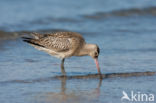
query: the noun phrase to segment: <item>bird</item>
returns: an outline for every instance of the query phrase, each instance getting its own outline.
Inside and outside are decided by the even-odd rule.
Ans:
[[[64,65],[65,59],[74,56],[90,56],[94,59],[98,73],[100,76],[101,79],[102,77],[99,65],[98,59],[99,53],[100,55],[100,50],[98,45],[94,44],[90,44],[85,42],[85,40],[82,36],[82,35],[76,32],[69,32],[65,31],[67,32],[60,32],[46,33],[42,34],[38,33],[31,33],[31,37],[22,37],[24,42],[26,42],[28,43],[37,49],[41,51],[43,51],[57,58],[61,59],[61,71],[63,75],[66,75],[65,68],[64,70]]]

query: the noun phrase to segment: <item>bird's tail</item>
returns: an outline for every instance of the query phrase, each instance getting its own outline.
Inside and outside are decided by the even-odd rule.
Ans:
[[[33,45],[36,46],[45,47],[39,43],[37,39],[35,39],[27,37],[22,37],[23,41]]]
[[[35,39],[39,39],[43,37],[43,35],[35,32],[34,32],[29,35],[33,36]]]

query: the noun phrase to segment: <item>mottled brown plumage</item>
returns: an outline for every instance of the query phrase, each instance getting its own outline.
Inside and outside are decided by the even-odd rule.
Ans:
[[[99,54],[99,47],[97,45],[93,44],[87,44],[84,39],[79,33],[71,32],[54,32],[56,33],[46,34],[32,33],[32,36],[35,38],[28,38],[24,37],[24,41],[30,44],[36,48],[40,50],[44,51],[51,55],[62,59],[62,63],[61,66],[64,73],[65,73],[64,68],[64,59],[73,56],[83,56],[88,55],[95,59],[97,68],[98,68],[98,72],[101,73],[99,67],[97,59]]]

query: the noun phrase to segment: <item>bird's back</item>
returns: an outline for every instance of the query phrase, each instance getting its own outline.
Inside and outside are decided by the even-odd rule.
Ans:
[[[74,54],[78,53],[81,47],[85,44],[85,40],[84,39],[80,34],[73,32],[54,32],[56,33],[44,34],[33,34],[34,38],[25,38],[25,40],[24,41],[29,43],[31,44],[38,49],[41,50],[48,52],[48,53],[57,57],[56,55],[61,55],[61,58],[65,57],[69,57],[74,55]]]

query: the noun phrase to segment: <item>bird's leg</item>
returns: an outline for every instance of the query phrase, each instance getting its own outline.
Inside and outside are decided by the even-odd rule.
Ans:
[[[64,67],[64,63],[65,59],[63,58],[61,62],[61,71],[63,75],[67,75],[66,74]]]

